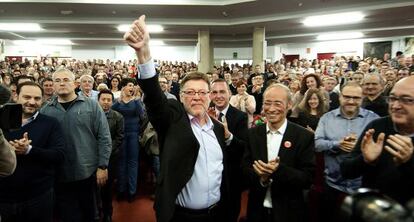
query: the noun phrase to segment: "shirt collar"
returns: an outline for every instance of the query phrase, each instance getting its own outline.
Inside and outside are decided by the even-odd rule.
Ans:
[[[218,117],[219,113],[223,113],[224,116],[226,116],[226,114],[229,108],[229,103],[226,108],[225,108],[221,111],[217,110],[217,111],[218,116],[217,114]]]
[[[359,108],[358,115],[355,117],[353,119],[357,117],[363,118],[367,115],[367,111],[365,109],[361,108]],[[339,116],[343,118],[345,118],[341,112],[341,108],[340,107],[332,111],[335,115],[336,116],[338,117]]]
[[[287,122],[288,122],[286,118],[285,117],[284,122],[276,132],[272,131],[269,127],[267,122],[266,127],[266,132],[268,135],[268,133],[284,135],[285,132],[287,127]]]
[[[208,129],[213,129],[214,125],[210,117],[206,114],[207,116],[207,121],[205,125],[204,124],[203,128],[206,127]],[[196,117],[190,114],[188,114],[189,119],[191,123],[195,123],[199,124]]]
[[[28,120],[24,123],[22,123],[22,126],[26,125],[30,123],[36,119],[39,113],[39,111],[37,111],[34,115],[27,119]]]

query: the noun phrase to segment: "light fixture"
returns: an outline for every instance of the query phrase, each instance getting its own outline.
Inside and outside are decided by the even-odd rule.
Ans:
[[[359,32],[339,32],[337,33],[332,33],[322,34],[317,36],[317,40],[336,40],[353,39],[360,38],[364,36],[363,33]]]
[[[68,39],[38,39],[35,41],[39,44],[44,45],[72,45],[73,43]]]
[[[356,23],[361,21],[364,17],[364,15],[360,12],[347,12],[345,13],[340,13],[323,15],[313,16],[307,17],[303,22],[304,25],[309,27],[328,26],[339,25]]]
[[[1,31],[22,32],[38,32],[43,30],[38,23],[0,23],[0,29]]]
[[[163,31],[165,29],[160,25],[146,25],[147,28],[150,33],[158,33]],[[130,29],[131,25],[120,25],[117,27],[118,31],[122,32],[126,32]]]
[[[15,45],[26,46],[32,46],[37,43],[34,42],[36,41],[30,40],[15,40],[11,42]]]
[[[164,41],[160,40],[150,40],[149,43],[150,46],[161,46],[165,45]]]

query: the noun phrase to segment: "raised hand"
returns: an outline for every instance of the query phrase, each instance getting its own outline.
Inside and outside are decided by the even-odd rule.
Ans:
[[[133,22],[131,26],[129,31],[127,31],[124,35],[124,39],[128,44],[129,45],[137,51],[140,51],[144,46],[148,45],[149,41],[149,34],[146,28],[145,19],[145,15],[141,15],[138,19]]]
[[[365,162],[371,164],[377,160],[381,153],[383,149],[383,146],[385,134],[384,133],[380,133],[378,137],[376,143],[373,139],[373,135],[376,131],[373,129],[369,129],[365,134],[362,140],[361,145],[361,151]]]
[[[398,165],[402,164],[410,160],[413,154],[413,150],[414,150],[412,141],[410,137],[404,136],[397,134],[393,135],[390,135],[387,140],[388,145],[384,147],[393,157],[394,162]]]
[[[137,57],[138,59],[138,63],[141,64],[147,63],[151,58],[149,47],[149,38],[150,40],[148,29],[147,31],[145,20],[145,15],[143,15],[139,17],[139,19],[134,21],[131,26],[129,31],[127,31],[124,35],[124,39],[130,47],[132,47],[136,52]]]

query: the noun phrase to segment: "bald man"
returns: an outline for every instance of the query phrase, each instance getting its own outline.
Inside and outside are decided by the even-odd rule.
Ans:
[[[376,189],[385,194],[404,204],[414,197],[414,161],[413,157],[414,121],[414,84],[414,76],[410,76],[398,81],[395,85],[387,99],[389,104],[388,109],[390,116],[385,117],[375,120],[368,124],[358,141],[351,156],[341,164],[341,170],[344,177],[349,178],[354,178],[362,176],[362,186],[365,187]]]

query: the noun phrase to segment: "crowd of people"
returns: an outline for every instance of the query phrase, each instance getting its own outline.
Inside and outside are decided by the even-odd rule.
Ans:
[[[17,157],[17,167],[12,175],[0,179],[0,213],[3,221],[111,221],[113,189],[118,200],[134,201],[137,188],[140,149],[146,149],[153,162],[152,170],[157,181],[154,207],[158,221],[238,221],[243,190],[249,190],[247,214],[245,220],[254,222],[271,221],[335,221],[339,215],[340,205],[345,197],[361,187],[376,188],[403,204],[414,197],[413,188],[414,182],[413,138],[414,132],[414,72],[413,57],[399,52],[392,59],[387,52],[383,58],[367,58],[339,56],[324,60],[296,59],[292,61],[281,60],[254,66],[247,64],[223,64],[204,74],[197,71],[197,63],[173,62],[152,60],[148,44],[149,36],[145,27],[145,17],[139,17],[123,38],[136,51],[137,59],[129,62],[46,58],[20,61],[7,58],[0,62],[1,84],[12,92],[10,102],[22,105],[22,126],[17,130],[3,130],[5,140],[9,142]]]

